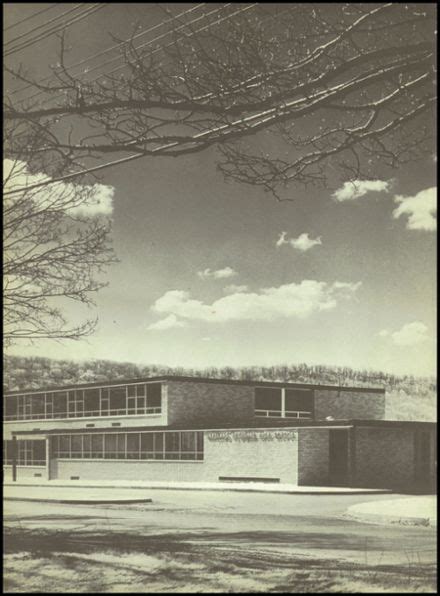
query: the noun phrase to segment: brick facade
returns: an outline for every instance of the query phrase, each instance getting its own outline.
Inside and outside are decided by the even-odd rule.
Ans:
[[[315,419],[321,420],[331,416],[334,420],[343,419],[360,419],[367,420],[372,419],[381,420],[385,418],[385,392],[352,391],[333,389],[315,389]]]
[[[355,435],[355,447],[354,451],[355,463],[355,472],[352,480],[353,486],[370,487],[375,488],[379,487],[394,488],[398,489],[411,487],[414,483],[414,428],[389,428],[357,427]]]
[[[192,382],[168,381],[168,423],[191,424],[206,424],[208,428],[211,424],[231,423],[238,424],[248,422],[254,418],[254,390],[252,386],[219,384],[198,382]]]

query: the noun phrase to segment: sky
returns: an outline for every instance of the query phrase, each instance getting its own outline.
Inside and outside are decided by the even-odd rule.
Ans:
[[[140,160],[103,171],[102,184],[112,188],[113,246],[120,261],[107,271],[108,286],[96,295],[96,309],[85,311],[75,304],[68,309],[75,321],[82,316],[99,316],[98,331],[86,340],[58,342],[44,340],[14,345],[7,353],[18,355],[32,355],[63,359],[109,359],[117,361],[187,367],[236,366],[300,363],[333,365],[376,370],[398,374],[435,375],[436,297],[436,164],[432,156],[399,170],[382,169],[375,180],[362,180],[355,186],[340,184],[326,190],[291,186],[291,202],[280,202],[256,188],[225,181],[216,168],[217,152],[212,149],[199,154],[171,159]],[[147,4],[113,4],[79,27],[71,27],[72,59],[76,61],[112,44],[107,31],[123,35],[138,17],[145,26]],[[46,75],[45,65],[54,59],[55,43],[50,37],[42,46],[39,58],[27,49],[19,55],[37,77]],[[10,23],[36,11],[36,4],[8,6]]]

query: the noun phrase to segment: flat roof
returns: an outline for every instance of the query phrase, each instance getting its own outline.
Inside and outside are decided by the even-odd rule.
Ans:
[[[314,389],[379,393],[385,393],[385,388],[330,385],[307,383],[282,382],[278,381],[236,380],[221,379],[204,377],[198,377],[167,375],[152,377],[144,377],[128,379],[120,379],[112,381],[73,384],[58,386],[46,387],[35,389],[26,389],[4,392],[4,395],[10,395],[78,389],[84,389],[96,387],[105,387],[135,383],[158,382],[184,382],[205,383],[262,387],[286,387],[308,389]]]
[[[261,426],[261,421],[255,421],[254,424],[247,422],[245,426],[239,426],[235,423],[227,424],[223,423],[219,426],[211,425],[209,427],[196,424],[190,426],[186,425],[113,427],[103,427],[67,429],[65,427],[46,430],[41,428],[35,428],[31,430],[16,430],[11,432],[12,435],[23,435],[42,434],[46,435],[63,434],[79,434],[117,432],[173,431],[230,431],[234,430],[241,431],[253,431],[257,430],[266,431],[295,430],[304,427],[339,427],[343,426],[350,427],[395,428],[432,428],[436,426],[436,422],[418,421],[378,420],[348,419],[331,420],[307,420],[303,419],[287,425],[273,426]]]

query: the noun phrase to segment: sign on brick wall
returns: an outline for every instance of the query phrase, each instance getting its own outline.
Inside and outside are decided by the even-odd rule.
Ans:
[[[207,432],[206,437],[208,440],[218,442],[256,442],[260,441],[264,442],[267,441],[296,441],[296,432],[292,431],[266,431],[262,432],[246,431],[220,431],[218,432]]]

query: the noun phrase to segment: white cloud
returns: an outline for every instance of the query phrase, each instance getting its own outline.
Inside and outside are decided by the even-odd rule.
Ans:
[[[391,183],[390,181],[376,180],[357,180],[349,182],[345,182],[342,187],[336,190],[332,195],[337,201],[341,202],[349,200],[354,200],[363,197],[369,192],[385,192],[389,191]]]
[[[177,328],[186,326],[185,322],[178,320],[174,314],[171,314],[165,318],[158,321],[148,326],[147,330],[167,330],[173,328]]]
[[[408,215],[407,229],[414,230],[418,230],[435,231],[437,227],[436,217],[437,209],[436,198],[437,190],[435,186],[421,191],[414,196],[410,197],[406,197],[399,195],[394,197],[394,201],[400,205],[393,211],[393,217],[396,219],[403,215]]]
[[[28,192],[27,196],[40,206],[51,207],[58,210],[65,210],[67,215],[83,217],[92,217],[102,215],[109,216],[113,210],[113,203],[114,187],[100,184],[88,185],[82,185],[71,183],[57,182]],[[3,175],[5,183],[5,191],[13,190],[30,186],[50,179],[51,178],[40,173],[31,174],[25,162],[5,159],[3,163]],[[19,200],[24,195],[18,192],[9,196],[9,200]]]
[[[392,333],[392,332],[387,329],[382,330],[377,334],[381,337],[389,337],[394,344],[398,346],[409,346],[421,343],[429,339],[427,332],[428,329],[426,325],[419,321],[415,321],[404,325],[403,325],[401,329]]]
[[[392,339],[393,343],[399,346],[408,346],[420,343],[425,341],[428,339],[427,332],[428,329],[426,325],[418,321],[414,321],[414,322],[403,325],[401,329],[391,334]]]
[[[290,244],[292,247],[301,251],[306,251],[310,249],[314,246],[322,244],[321,237],[317,237],[316,239],[309,238],[308,233],[303,233],[297,238],[288,240],[286,237],[287,232],[282,232],[279,237],[276,243],[276,246],[279,247],[285,244]]]
[[[239,292],[222,297],[211,304],[206,304],[198,300],[191,298],[188,292],[179,290],[172,290],[167,292],[153,304],[152,310],[158,313],[172,315],[180,319],[213,322],[223,322],[244,320],[257,321],[268,321],[282,318],[295,317],[303,319],[317,312],[331,310],[342,300],[350,299],[359,287],[361,282],[351,283],[337,282],[330,284],[313,280],[304,280],[300,283],[294,283],[283,285],[278,287],[264,288],[258,292]]]
[[[238,293],[242,293],[248,291],[248,286],[246,285],[240,285],[230,284],[232,285],[225,286],[223,290],[225,294]]]
[[[202,271],[199,271],[197,274],[200,278],[205,279],[211,278],[218,279],[224,279],[232,277],[238,275],[238,274],[235,270],[228,266],[224,268],[217,270],[212,270],[208,268]]]

